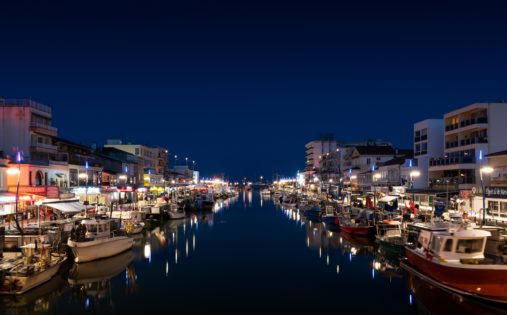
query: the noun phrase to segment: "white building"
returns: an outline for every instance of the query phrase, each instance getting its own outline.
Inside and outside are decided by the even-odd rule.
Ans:
[[[52,126],[52,113],[51,108],[31,100],[4,99],[0,99],[0,148],[4,153],[12,158],[16,156],[16,151],[21,151],[23,155],[23,160],[28,162],[35,161],[44,161],[55,160],[57,155],[57,146],[53,145],[52,139],[57,136],[57,128]]]
[[[454,188],[459,189],[461,196],[466,199],[470,198],[473,193],[473,187],[477,192],[480,188],[479,175],[480,168],[485,162],[484,156],[491,152],[503,151],[507,146],[507,126],[505,122],[507,115],[507,103],[475,103],[453,111],[444,115],[444,121],[445,129],[443,139],[445,149],[442,157],[430,157],[429,166],[429,178],[432,183],[450,181]]]
[[[414,124],[414,158],[413,165],[414,169],[418,170],[421,176],[414,178],[413,187],[415,189],[426,189],[429,185],[429,163],[431,158],[435,158],[443,156],[444,152],[444,128],[443,119],[428,119],[421,121]]]
[[[123,144],[121,140],[108,140],[106,145],[103,146],[106,148],[115,148],[122,151],[138,156],[144,166],[144,169],[148,169],[155,173],[159,175],[165,175],[163,174],[158,174],[157,169],[159,169],[159,149],[146,146],[144,145],[127,143],[129,144]]]
[[[305,170],[308,172],[318,170],[322,167],[321,162],[322,156],[329,153],[336,152],[337,148],[337,142],[332,135],[327,135],[325,136],[321,136],[321,139],[312,141],[306,144],[306,166]]]

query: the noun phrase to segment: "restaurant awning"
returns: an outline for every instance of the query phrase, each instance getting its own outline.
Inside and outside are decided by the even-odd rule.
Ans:
[[[85,210],[85,206],[81,203],[77,201],[72,201],[74,202],[65,202],[45,203],[41,204],[44,206],[50,207],[59,211],[65,214],[73,214],[81,212]]]

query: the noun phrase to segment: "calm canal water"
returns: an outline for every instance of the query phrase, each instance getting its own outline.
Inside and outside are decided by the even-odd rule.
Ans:
[[[337,232],[327,231],[321,223],[307,221],[296,212],[283,210],[255,193],[246,193],[225,202],[214,213],[194,215],[186,220],[167,222],[160,227],[155,226],[136,242],[134,250],[112,258],[76,267],[72,263],[49,283],[21,297],[2,299],[1,314],[146,314],[153,311],[198,313],[213,311],[229,313],[241,311],[285,312],[292,311],[350,311],[403,314],[458,312],[463,313],[489,313],[490,310],[448,294],[410,277],[396,268],[396,260],[380,254],[374,243],[361,239],[352,239]]]

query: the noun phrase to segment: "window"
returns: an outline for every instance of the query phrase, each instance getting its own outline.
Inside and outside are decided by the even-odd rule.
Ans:
[[[376,160],[379,161],[382,159],[379,157],[377,157]]]
[[[421,133],[422,132],[418,130],[418,131],[415,132],[415,137],[420,137]]]
[[[427,128],[423,129],[422,129],[420,134],[422,135],[420,136],[427,136]]]
[[[501,202],[500,205],[500,211],[499,215],[502,217],[507,217],[507,202]]]
[[[425,143],[422,143],[422,147],[421,151],[423,152],[427,152],[427,144],[428,146],[427,142],[423,142]]]
[[[140,153],[140,152],[139,148],[136,148],[135,151],[135,155],[139,155]]]
[[[368,158],[367,157],[366,162],[368,165],[371,164],[371,160],[372,159]]]
[[[449,252],[451,252],[452,251],[453,241],[452,239],[447,239],[444,247],[444,251]]]
[[[457,245],[456,252],[459,253],[469,254],[482,252],[483,245],[484,241],[484,239],[480,238],[482,239],[462,239],[458,240]]]
[[[418,154],[419,154],[421,150],[421,146],[420,144],[416,144],[415,147],[415,153]]]
[[[495,211],[496,213],[499,209],[499,202],[497,201],[488,201],[488,207],[491,211]]]

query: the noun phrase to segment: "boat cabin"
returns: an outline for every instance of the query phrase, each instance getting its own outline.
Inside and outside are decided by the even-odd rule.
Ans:
[[[469,230],[461,230],[453,233],[448,231],[438,231],[422,230],[419,235],[419,243],[422,244],[422,251],[426,250],[430,254],[443,260],[449,262],[463,262],[469,260],[479,260],[484,259],[484,251],[486,244],[487,238],[491,236],[491,232],[471,229]]]
[[[78,241],[83,241],[96,239],[101,238],[109,238],[111,234],[111,220],[107,219],[100,218],[84,219],[75,227],[71,233],[71,239]]]

